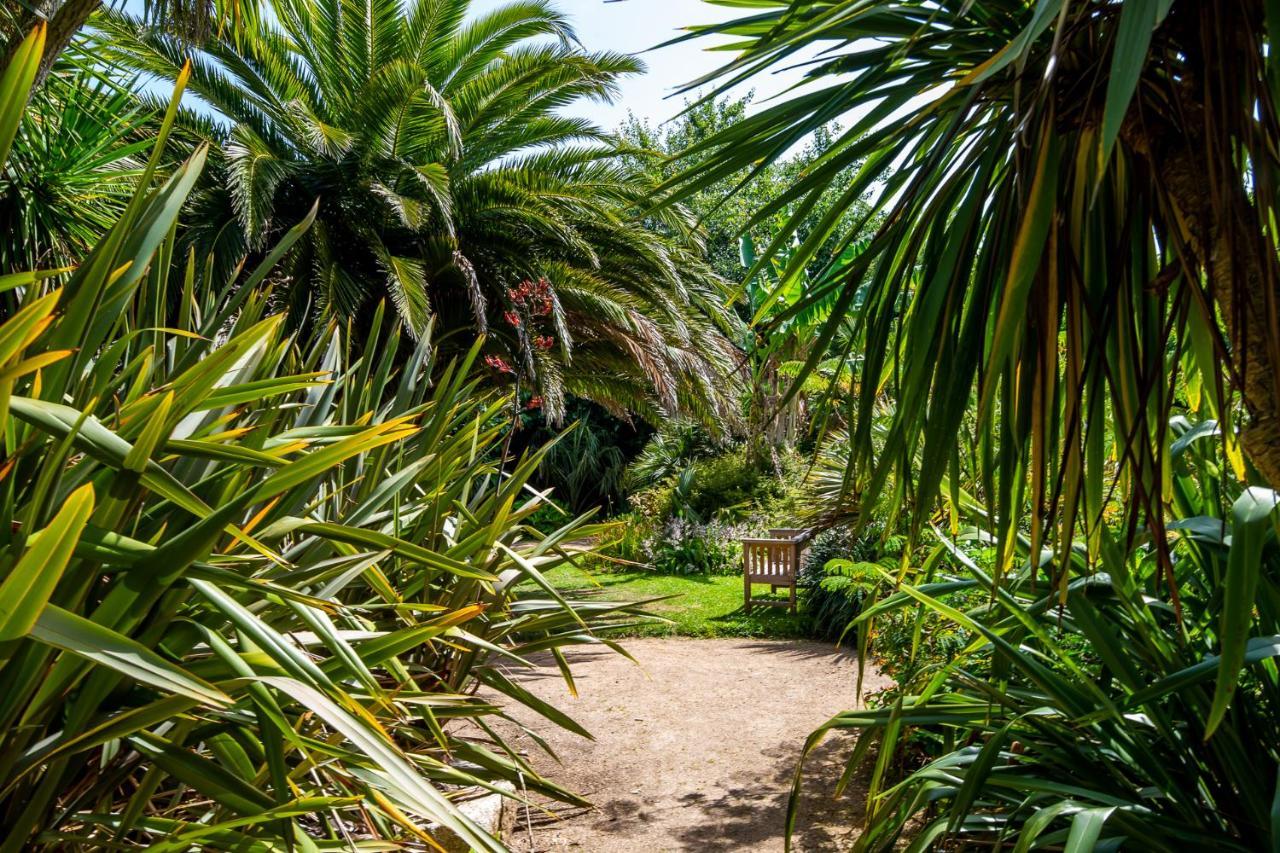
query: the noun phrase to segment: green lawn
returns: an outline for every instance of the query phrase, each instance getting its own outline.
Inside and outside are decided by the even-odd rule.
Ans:
[[[655,623],[629,629],[625,633],[632,636],[750,637],[792,638],[808,636],[808,620],[803,608],[793,617],[785,607],[755,607],[749,617],[743,610],[742,576],[706,575],[667,575],[645,570],[587,572],[566,566],[552,571],[547,577],[559,591],[577,597],[591,596],[614,601],[632,601],[669,597],[648,606],[646,610],[671,621],[667,623]],[[767,588],[756,586],[756,597],[760,597]]]

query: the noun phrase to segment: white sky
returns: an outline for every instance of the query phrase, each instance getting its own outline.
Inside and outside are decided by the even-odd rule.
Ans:
[[[607,130],[619,126],[630,112],[655,124],[671,119],[683,106],[684,96],[667,97],[683,85],[721,66],[732,57],[729,53],[705,50],[714,41],[708,37],[650,52],[651,48],[681,34],[685,26],[730,20],[750,13],[750,9],[725,8],[697,0],[551,0],[557,7],[570,16],[580,40],[588,50],[609,50],[638,55],[649,70],[621,81],[621,96],[613,105],[583,102],[567,112],[588,117]],[[798,72],[785,73],[753,81],[740,92],[753,87],[757,93],[755,104],[799,80]],[[473,0],[473,15],[501,5],[508,0]]]

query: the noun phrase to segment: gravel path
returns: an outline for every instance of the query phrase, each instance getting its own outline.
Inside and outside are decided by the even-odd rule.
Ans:
[[[526,713],[516,715],[546,738],[562,765],[510,728],[507,733],[525,749],[535,768],[595,803],[593,810],[548,803],[554,814],[520,808],[508,844],[521,853],[568,850],[602,853],[678,851],[782,851],[786,807],[795,763],[806,735],[835,713],[856,706],[856,656],[824,644],[788,641],[639,639],[623,643],[640,665],[608,650],[590,649],[568,653],[580,697],[573,699],[554,665],[537,670],[510,673],[529,689],[568,713],[596,737],[593,743]],[[809,761],[794,848],[799,851],[846,850],[860,827],[865,788],[855,782],[838,802],[831,794],[853,742],[851,737],[832,735]],[[882,689],[889,681],[875,672],[866,673],[864,692]]]

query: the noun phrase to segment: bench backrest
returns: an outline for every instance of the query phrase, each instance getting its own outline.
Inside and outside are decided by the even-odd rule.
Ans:
[[[795,579],[799,564],[799,544],[793,540],[784,538],[748,538],[742,540],[743,548],[744,573],[748,579],[764,583],[788,584]]]

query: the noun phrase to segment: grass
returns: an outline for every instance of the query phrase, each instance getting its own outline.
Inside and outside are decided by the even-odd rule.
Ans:
[[[744,612],[742,579],[740,575],[670,575],[643,569],[587,571],[565,565],[548,573],[548,580],[563,593],[619,601],[636,601],[660,598],[645,609],[669,621],[638,625],[620,632],[624,636],[656,636],[782,638],[809,637],[809,619],[801,604],[799,612],[793,616],[785,607],[755,607],[750,616]],[[757,585],[754,592],[760,598],[765,588]]]

